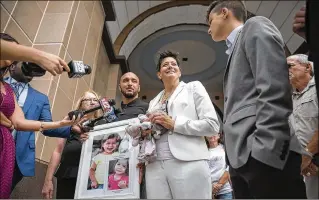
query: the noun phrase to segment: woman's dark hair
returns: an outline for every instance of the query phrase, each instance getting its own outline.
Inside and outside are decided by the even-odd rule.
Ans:
[[[9,42],[14,42],[18,44],[19,44],[17,40],[8,34],[4,33],[0,33],[0,39],[2,39]],[[5,67],[1,68],[0,69],[0,81],[2,81],[4,76],[5,76],[8,71],[10,66]]]
[[[175,59],[177,63],[178,67],[180,64],[178,57],[178,53],[173,52],[169,50],[168,50],[166,51],[165,51],[161,53],[159,53],[159,57],[157,65],[157,72],[159,72],[161,68],[161,65],[164,59],[168,57],[171,57]]]

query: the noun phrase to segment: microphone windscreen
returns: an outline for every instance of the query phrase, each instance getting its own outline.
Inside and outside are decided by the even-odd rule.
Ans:
[[[108,98],[104,97],[105,98],[101,98],[100,101],[101,108],[103,112],[103,113],[108,112],[111,110],[111,107],[108,101]]]
[[[92,70],[92,68],[88,65],[85,66],[88,67],[84,70],[86,70],[86,74],[88,75],[91,74]]]

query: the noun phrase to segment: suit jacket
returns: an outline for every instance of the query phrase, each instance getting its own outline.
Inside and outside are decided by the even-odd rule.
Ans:
[[[319,7],[319,2],[315,0],[307,0],[306,15],[306,37],[307,43],[309,47],[309,60],[313,61],[314,65],[314,71],[315,77],[319,77],[319,37],[318,39],[319,31],[319,11],[318,13]],[[318,78],[315,78],[317,91],[319,91],[319,85]],[[317,96],[319,100],[319,92],[317,92]]]
[[[200,160],[209,158],[209,153],[203,136],[211,136],[219,132],[219,122],[214,107],[206,90],[202,84],[198,81],[194,81],[186,84],[184,82],[180,82],[168,101],[167,107],[168,115],[172,117],[175,121],[174,130],[169,132],[168,139],[169,147],[173,156],[178,160],[189,161]],[[164,91],[162,91],[149,103],[149,112],[153,109],[160,100]]]
[[[35,172],[35,136],[34,132],[30,131],[17,131],[16,136],[16,161],[19,168],[21,172],[24,176],[34,176]],[[49,100],[47,96],[37,91],[29,86],[27,97],[23,107],[23,111],[26,119],[30,120],[45,121],[52,121],[51,113],[50,109]],[[59,129],[49,130],[43,131],[44,136],[68,138],[70,134],[70,127],[57,128]]]
[[[257,16],[247,20],[242,29],[238,34],[233,45],[233,50],[230,55],[227,64],[224,77],[224,121],[225,145],[228,158],[230,163],[233,168],[238,168],[244,165],[247,161],[250,155],[254,158],[266,164],[276,168],[283,169],[289,153],[289,148],[294,149],[298,152],[302,149],[295,136],[292,138],[288,118],[292,110],[291,88],[288,76],[288,68],[285,55],[284,47],[284,43],[280,32],[271,21],[264,17]]]

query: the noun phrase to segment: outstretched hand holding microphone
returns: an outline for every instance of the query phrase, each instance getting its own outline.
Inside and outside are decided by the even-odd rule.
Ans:
[[[61,74],[64,70],[70,73],[70,69],[66,62],[58,56],[38,50],[34,48],[25,46],[11,42],[5,41],[1,39],[1,68],[12,64],[12,60],[30,62],[34,63],[38,65],[45,70],[50,72],[53,76],[56,76],[57,74]]]

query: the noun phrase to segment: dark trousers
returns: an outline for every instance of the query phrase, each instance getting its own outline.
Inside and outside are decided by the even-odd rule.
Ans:
[[[250,156],[247,163],[243,166],[237,169],[231,168],[230,166],[230,174],[234,193],[234,197],[237,199],[282,199],[306,199],[306,195],[305,184],[301,175],[300,176],[301,155],[294,152],[290,151],[289,157],[283,170],[277,169],[263,163],[257,160]]]
[[[77,178],[71,178],[69,179],[57,179],[57,186],[56,199],[74,199],[76,183]]]
[[[11,191],[12,192],[18,183],[23,179],[23,175],[20,170],[16,162],[15,165],[13,177]]]

